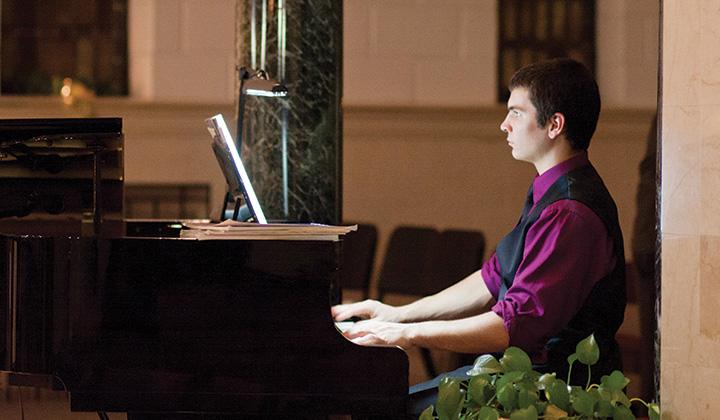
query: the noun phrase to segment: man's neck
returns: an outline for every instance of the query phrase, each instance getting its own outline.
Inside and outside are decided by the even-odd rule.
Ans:
[[[541,175],[548,170],[557,165],[569,159],[578,154],[584,152],[581,150],[576,150],[571,147],[567,141],[562,141],[556,144],[558,145],[551,149],[539,160],[533,163],[537,171],[538,175]]]

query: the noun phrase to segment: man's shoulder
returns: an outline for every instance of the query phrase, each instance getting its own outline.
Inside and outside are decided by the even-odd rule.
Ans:
[[[544,220],[548,223],[579,225],[580,226],[584,225],[599,226],[603,226],[602,220],[598,214],[584,202],[572,199],[567,198],[556,201],[548,205],[541,213],[538,220],[541,224]]]

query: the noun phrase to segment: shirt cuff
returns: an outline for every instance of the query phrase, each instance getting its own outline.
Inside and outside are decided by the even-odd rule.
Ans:
[[[509,340],[509,345],[514,345],[516,346],[520,343],[516,343],[514,339],[515,319],[515,313],[510,302],[504,300],[499,302],[498,302],[491,308],[492,312],[493,312],[503,319],[503,323],[506,330],[508,334]]]

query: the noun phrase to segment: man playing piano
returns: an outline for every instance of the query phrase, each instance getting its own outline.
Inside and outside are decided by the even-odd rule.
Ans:
[[[479,270],[445,290],[407,305],[395,307],[371,300],[332,307],[333,316],[337,321],[359,316],[364,320],[354,324],[345,334],[354,342],[363,345],[395,345],[405,348],[416,346],[475,354],[501,352],[510,345],[520,347],[528,353],[538,371],[555,372],[562,378],[567,377],[567,356],[574,352],[578,341],[594,333],[601,351],[600,362],[592,368],[593,382],[621,366],[615,334],[623,319],[625,304],[624,249],[615,203],[588,158],[587,149],[596,127],[600,109],[599,91],[593,76],[582,64],[570,59],[556,59],[530,65],[518,70],[511,80],[507,114],[499,129],[505,133],[514,158],[534,165],[538,175],[533,180],[519,222],[498,244],[496,250]],[[418,413],[434,401],[438,379],[411,387],[412,410]],[[573,373],[573,383],[585,384],[587,372],[577,368]],[[467,366],[445,375],[464,378]]]

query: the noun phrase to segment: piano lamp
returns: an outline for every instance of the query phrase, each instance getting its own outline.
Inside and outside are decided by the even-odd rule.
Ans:
[[[265,71],[261,69],[250,74],[246,69],[241,68],[241,93],[252,96],[279,97],[283,97],[287,95],[287,88],[283,85],[272,79],[270,79]]]
[[[265,70],[261,69],[255,70],[249,70],[244,67],[239,67],[239,76],[240,84],[238,96],[237,123],[237,143],[238,153],[240,154],[242,139],[245,103],[245,96],[282,97],[286,97],[288,92],[285,86],[270,78]]]
[[[252,70],[245,67],[238,67],[239,84],[236,134],[237,138],[236,145],[238,156],[241,156],[241,152],[244,129],[244,117],[246,102],[246,96],[275,97],[287,97],[288,91],[286,86],[270,78],[266,71],[263,69]],[[287,148],[283,144],[283,190],[285,196],[287,189]],[[245,205],[240,211],[244,217],[247,213]],[[238,209],[236,209],[233,218],[237,220]]]

